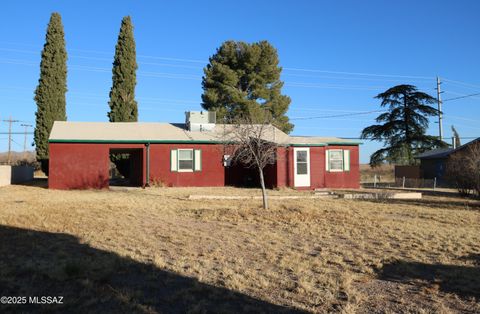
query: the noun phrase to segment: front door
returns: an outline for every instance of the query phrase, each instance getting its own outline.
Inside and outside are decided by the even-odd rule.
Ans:
[[[309,148],[294,148],[294,187],[310,187],[310,153]]]

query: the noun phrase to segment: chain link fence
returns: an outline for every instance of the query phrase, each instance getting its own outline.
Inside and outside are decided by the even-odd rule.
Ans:
[[[440,187],[445,188],[451,188],[444,182],[439,182],[436,178],[432,179],[415,178],[399,177],[387,181],[383,180],[381,176],[376,176],[376,175],[369,178],[365,178],[361,183],[364,188],[387,188],[391,187],[398,188],[415,188],[430,189],[434,190]]]

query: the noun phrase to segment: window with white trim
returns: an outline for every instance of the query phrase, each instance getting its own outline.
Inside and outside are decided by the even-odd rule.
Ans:
[[[173,172],[183,172],[202,171],[202,149],[172,149],[170,152],[170,170]]]
[[[326,150],[326,170],[330,172],[342,172],[346,171],[346,172],[350,171],[350,150],[346,149],[333,149],[329,150]]]
[[[338,171],[343,171],[343,151],[341,150],[329,150],[329,170],[333,172]]]
[[[193,149],[178,149],[178,171],[193,171],[194,166],[193,155]]]

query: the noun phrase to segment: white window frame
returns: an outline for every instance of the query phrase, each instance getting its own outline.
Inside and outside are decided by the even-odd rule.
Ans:
[[[332,149],[328,150],[329,157],[328,155],[328,161],[329,165],[328,165],[330,173],[331,172],[344,172],[344,157],[343,150],[341,149]],[[341,169],[332,169],[332,160],[337,160],[335,161],[341,160]],[[339,159],[332,159],[332,152],[337,152],[342,157]]]
[[[194,162],[195,157],[194,156],[194,149],[177,149],[177,171],[180,172],[193,172],[195,167]],[[180,153],[182,151],[190,151],[191,153],[192,158],[191,159],[192,164],[192,168],[188,169],[181,169],[180,166],[180,160],[181,162]],[[185,160],[187,159],[183,159],[181,160]]]

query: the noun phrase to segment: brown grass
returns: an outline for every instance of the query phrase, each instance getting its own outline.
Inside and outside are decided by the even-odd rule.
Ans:
[[[260,195],[259,190],[228,188],[158,188],[111,191],[56,191],[37,187],[11,186],[0,189],[0,237],[3,243],[0,249],[0,289],[12,295],[55,294],[65,295],[65,304],[49,309],[82,311],[187,312],[272,312],[300,310],[315,312],[416,312],[423,313],[478,312],[480,292],[480,203],[461,199],[430,197],[422,201],[389,203],[362,201],[312,199],[271,201],[271,210],[261,210],[261,200],[204,200],[200,202],[186,199],[189,194]],[[309,193],[284,190],[270,192],[278,195]]]
[[[377,183],[395,182],[394,165],[386,164],[378,166],[373,168],[368,164],[361,164],[360,167],[361,178],[361,182],[369,182],[369,183],[374,181],[374,176],[377,175]]]

